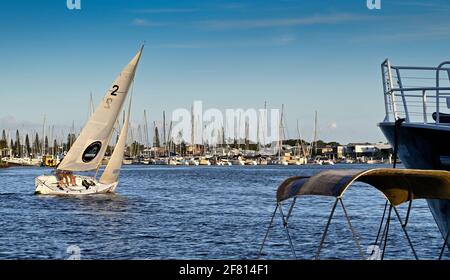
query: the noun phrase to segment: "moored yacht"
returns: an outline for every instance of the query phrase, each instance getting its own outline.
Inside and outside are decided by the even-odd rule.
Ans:
[[[393,147],[398,146],[398,156],[406,168],[419,169],[450,170],[450,62],[443,62],[437,67],[393,66],[387,59],[381,66],[383,83],[385,115],[384,121],[378,124],[383,133]],[[428,204],[442,234],[446,236],[450,223],[450,201],[446,200],[428,199]]]

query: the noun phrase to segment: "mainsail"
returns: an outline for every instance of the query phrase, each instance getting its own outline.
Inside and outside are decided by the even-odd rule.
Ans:
[[[99,181],[100,183],[105,184],[111,184],[117,182],[119,175],[124,155],[125,148],[129,123],[130,114],[131,108],[131,97],[130,101],[127,115],[124,124],[122,128],[117,142],[112,155]]]
[[[88,171],[97,169],[100,165],[105,153],[111,137],[113,129],[135,75],[136,69],[142,53],[143,46],[136,55],[122,71],[113,83],[110,88],[106,93],[100,105],[99,105],[82,130],[79,136],[58,167],[59,170],[80,171]]]

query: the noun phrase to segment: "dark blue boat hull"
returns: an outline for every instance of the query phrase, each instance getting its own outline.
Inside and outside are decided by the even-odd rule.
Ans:
[[[398,144],[398,156],[406,168],[417,169],[422,169],[445,170],[450,171],[450,130],[436,129],[431,127],[411,126],[407,124],[403,124],[399,129]],[[429,207],[443,236],[447,234],[450,222],[450,200],[428,200]],[[379,127],[392,146],[394,146],[394,123],[380,123]]]

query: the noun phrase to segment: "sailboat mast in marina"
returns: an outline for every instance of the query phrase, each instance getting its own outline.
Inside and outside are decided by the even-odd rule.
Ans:
[[[94,171],[98,171],[113,134],[115,125],[124,103],[127,98],[129,90],[134,79],[136,71],[143,50],[143,46],[134,57],[118,76],[106,93],[104,97],[81,131],[80,134],[58,167],[55,175],[44,175],[37,177],[35,181],[36,189],[35,193],[40,194],[63,195],[73,195],[103,193],[114,192],[118,184],[118,176],[121,167],[127,135],[129,118],[131,106],[131,97],[128,112],[113,153],[109,162],[99,181],[94,177],[74,175],[74,172]]]

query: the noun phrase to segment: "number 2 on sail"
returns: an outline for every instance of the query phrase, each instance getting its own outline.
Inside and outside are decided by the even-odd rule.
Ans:
[[[114,89],[112,90],[110,95],[113,96],[117,96],[117,93],[119,89],[119,86],[118,85],[114,85],[112,88]],[[110,96],[110,98],[107,98],[106,101],[105,108],[109,109],[110,108],[110,104],[114,101],[113,100]]]
[[[117,91],[119,90],[119,86],[118,85],[114,85],[113,87],[113,91],[111,93],[112,96],[117,96]]]

